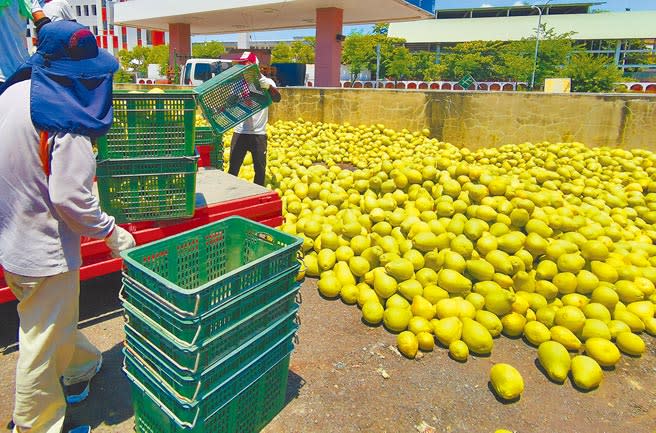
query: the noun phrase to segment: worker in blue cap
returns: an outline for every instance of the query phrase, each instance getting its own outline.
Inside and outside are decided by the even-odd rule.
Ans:
[[[112,123],[112,77],[118,66],[117,60],[107,52],[98,48],[95,37],[86,27],[72,21],[58,21],[42,25],[38,34],[37,50],[0,88],[0,190],[0,264],[4,269],[6,281],[19,302],[17,308],[20,321],[15,403],[13,416],[14,433],[62,433],[67,403],[79,402],[88,395],[90,379],[100,370],[102,355],[77,328],[79,311],[79,271],[81,264],[81,236],[104,240],[114,256],[136,244],[132,235],[100,209],[98,199],[91,193],[96,166],[91,139],[106,134]],[[90,431],[87,425],[70,431]]]

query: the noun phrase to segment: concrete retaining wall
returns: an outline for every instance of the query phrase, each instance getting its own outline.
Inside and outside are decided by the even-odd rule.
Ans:
[[[295,120],[299,118],[311,121],[359,124],[383,124],[389,128],[414,130],[429,128],[433,136],[456,145],[476,148],[529,141],[538,142],[580,141],[590,146],[608,146],[628,148],[643,148],[656,151],[656,95],[614,94],[552,94],[513,92],[465,92],[350,89],[282,88],[283,101],[273,105],[270,111],[271,120]]]

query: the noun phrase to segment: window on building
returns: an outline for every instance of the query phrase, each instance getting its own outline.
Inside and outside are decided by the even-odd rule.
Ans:
[[[97,8],[95,4],[91,6],[92,15],[95,16],[97,15]]]
[[[82,6],[78,5],[76,7],[76,16],[78,16],[78,17],[82,15],[81,8],[81,7]]]
[[[85,5],[83,6],[84,10],[84,14],[85,16],[89,16],[89,6],[87,5]]]
[[[98,27],[96,26],[92,26],[92,32],[95,34],[93,35],[98,35]]]

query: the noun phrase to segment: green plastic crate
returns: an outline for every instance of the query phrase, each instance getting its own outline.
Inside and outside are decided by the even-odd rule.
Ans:
[[[132,395],[135,417],[135,428],[138,433],[256,433],[263,429],[284,407],[285,401],[290,359],[289,355],[276,364],[261,376],[205,419],[198,421],[193,427],[183,426],[172,417],[157,399],[136,385],[132,385]]]
[[[272,102],[269,92],[261,88],[259,80],[261,74],[257,65],[235,65],[192,90],[196,93],[198,104],[202,109],[205,117],[216,132],[222,134],[231,128],[249,118],[254,114],[268,107]]]
[[[113,95],[113,105],[114,119],[112,127],[105,136],[99,137],[97,141],[98,159],[148,158],[156,157],[194,156],[195,114],[196,104],[193,92],[187,91],[173,91],[161,94],[143,93],[134,93],[115,91]]]
[[[202,315],[182,318],[177,316],[164,306],[146,295],[147,291],[141,288],[127,277],[123,281],[123,290],[122,301],[131,309],[136,309],[138,312],[156,322],[157,326],[170,334],[170,339],[183,346],[200,345],[222,330],[231,326],[244,317],[248,316],[273,300],[290,295],[297,292],[300,286],[294,279],[299,268],[295,267],[261,283],[261,284],[224,304],[220,307]]]
[[[181,398],[163,382],[161,378],[148,369],[126,349],[124,349],[124,370],[130,380],[136,388],[158,403],[159,408],[179,427],[191,429],[202,428],[194,431],[209,431],[202,429],[203,422],[209,419],[236,396],[255,383],[275,366],[289,357],[293,349],[293,343],[291,338],[279,343],[248,364],[241,366],[240,370],[235,373],[201,399],[193,401],[187,401]],[[271,390],[272,394],[277,390]]]
[[[218,169],[223,170],[223,155],[224,151],[223,142],[223,135],[217,133],[210,127],[196,127],[195,140],[195,146],[210,146],[211,149],[210,154],[210,166]]]
[[[190,374],[166,362],[166,357],[153,346],[134,338],[126,339],[126,346],[128,351],[142,363],[149,371],[153,371],[164,383],[178,394],[189,401],[193,401],[202,398],[219,384],[222,383],[242,366],[247,364],[282,341],[292,339],[297,331],[296,316],[298,307],[289,313],[289,315],[275,322],[269,327],[240,346],[234,346],[232,352],[225,356],[202,373]]]
[[[101,209],[115,217],[118,223],[171,219],[189,217],[194,215],[197,164],[198,156],[170,158],[149,158],[109,160],[98,161],[96,173]]]
[[[123,252],[123,257],[127,276],[140,283],[162,304],[179,316],[197,316],[215,308],[277,274],[298,266],[296,255],[302,244],[302,239],[236,215],[216,222]]]
[[[272,323],[281,318],[286,317],[298,310],[298,304],[294,301],[298,291],[294,291],[264,305],[252,314],[243,317],[231,326],[224,329],[205,341],[200,345],[187,346],[176,343],[168,332],[163,329],[154,321],[143,315],[128,304],[124,304],[126,317],[125,332],[132,339],[136,339],[162,356],[162,361],[176,367],[182,374],[193,375],[201,374],[214,364],[230,354],[235,348],[244,344],[254,336],[270,327]]]

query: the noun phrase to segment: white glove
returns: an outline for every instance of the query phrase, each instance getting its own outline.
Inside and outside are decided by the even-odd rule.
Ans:
[[[31,11],[32,13],[36,12],[41,11],[43,10],[41,5],[39,2],[39,0],[32,0],[31,5]]]
[[[273,84],[274,86],[276,84],[270,79],[264,76],[261,76],[259,79],[259,83],[261,88],[265,90],[270,88]]]
[[[128,231],[117,225],[116,224],[112,232],[105,240],[107,246],[111,249],[112,253],[112,257],[116,258],[120,256],[121,251],[137,246],[134,238]]]

